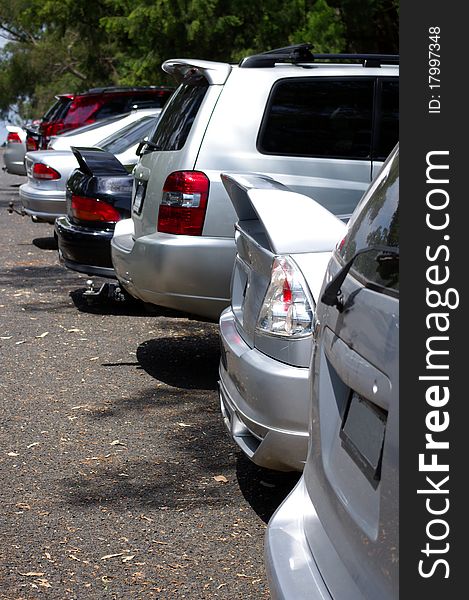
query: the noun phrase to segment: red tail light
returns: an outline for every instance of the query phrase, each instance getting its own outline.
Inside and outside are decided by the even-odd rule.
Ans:
[[[34,163],[32,171],[32,177],[36,179],[55,180],[60,179],[61,177],[60,173],[51,167],[45,164],[41,163]]]
[[[50,137],[59,133],[63,132],[64,128],[64,123],[61,121],[57,121],[55,122],[51,122],[41,125],[41,132],[44,137]]]
[[[16,132],[9,132],[7,138],[7,143],[21,143],[21,139],[18,133]]]
[[[204,173],[197,171],[178,171],[170,174],[167,178],[163,187],[163,195],[158,215],[158,232],[186,235],[202,235],[203,228],[207,205],[209,186],[209,179]]]
[[[28,136],[26,140],[26,147],[27,151],[34,151],[38,150],[38,141],[35,139],[29,136]]]
[[[71,213],[74,218],[84,221],[115,222],[119,221],[121,217],[118,211],[111,205],[101,200],[72,194],[71,201]]]

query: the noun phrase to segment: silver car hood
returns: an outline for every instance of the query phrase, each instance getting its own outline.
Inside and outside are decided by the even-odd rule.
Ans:
[[[330,252],[343,235],[346,227],[344,223],[310,197],[289,190],[286,186],[264,175],[248,174],[228,174],[222,173],[221,178],[236,211],[239,221],[252,220],[259,220],[265,230],[273,254],[294,254],[324,252]]]

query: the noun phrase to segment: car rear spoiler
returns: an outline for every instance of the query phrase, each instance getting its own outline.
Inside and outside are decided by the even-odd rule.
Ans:
[[[257,220],[262,224],[273,253],[278,254],[322,252],[331,251],[344,234],[347,225],[310,197],[292,191],[282,184],[267,176],[252,174],[230,174],[222,173],[221,178],[238,216],[239,222],[250,220]]]
[[[83,173],[93,176],[118,175],[127,176],[128,172],[122,164],[114,155],[99,148],[85,147],[76,147],[72,146],[71,149],[77,160]]]

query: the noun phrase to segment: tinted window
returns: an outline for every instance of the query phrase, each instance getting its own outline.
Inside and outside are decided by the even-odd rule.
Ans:
[[[105,139],[102,143],[99,144],[102,149],[114,154],[118,154],[126,150],[141,141],[144,137],[148,136],[156,124],[158,117],[152,116],[142,118],[138,121],[127,126]]]
[[[352,259],[356,252],[361,249],[376,245],[399,249],[399,162],[397,152],[392,155],[391,160],[385,164],[375,184],[369,193],[365,195],[357,212],[352,216],[345,239],[340,248],[339,255],[344,263]],[[366,285],[371,284],[378,287],[397,291],[399,287],[399,260],[397,254],[387,254],[381,250],[373,250],[360,255],[354,260],[350,273]]]
[[[395,80],[384,80],[380,82],[380,103],[377,109],[377,122],[376,141],[374,149],[374,158],[377,160],[385,160],[392,150],[398,141],[399,127],[399,83],[397,79]]]
[[[105,100],[103,105],[99,107],[93,116],[96,120],[100,120],[109,117],[121,114],[130,110],[128,104],[128,97],[118,97],[106,100]]]
[[[71,99],[64,98],[60,98],[50,107],[43,117],[43,121],[49,121],[53,119],[56,115],[60,113],[64,107],[68,107],[71,102]]]
[[[366,78],[355,79],[347,78],[338,78],[330,79],[312,78],[298,80],[290,79],[281,80],[274,86],[261,129],[258,144],[260,152],[271,154],[345,158],[371,158],[372,113],[374,89],[374,80]]]
[[[159,121],[151,140],[156,145],[162,150],[167,151],[179,150],[183,147],[190,132],[191,128],[208,88],[208,84],[206,80],[202,80],[197,84],[181,84],[172,96]]]

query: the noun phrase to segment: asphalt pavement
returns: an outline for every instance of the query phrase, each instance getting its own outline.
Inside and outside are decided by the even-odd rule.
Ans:
[[[0,535],[0,600],[46,599],[112,599],[127,600],[153,598],[224,599],[269,598],[263,560],[263,539],[268,518],[297,481],[297,474],[280,474],[258,468],[247,460],[228,438],[220,415],[217,388],[219,346],[217,326],[163,311],[150,313],[139,305],[106,301],[90,307],[82,295],[88,277],[65,269],[59,262],[52,227],[6,211],[11,200],[19,207],[18,187],[25,179],[0,172]]]

